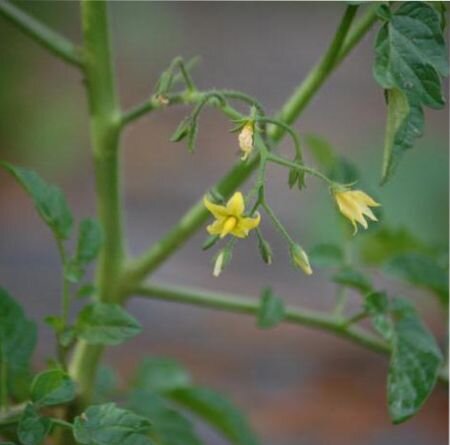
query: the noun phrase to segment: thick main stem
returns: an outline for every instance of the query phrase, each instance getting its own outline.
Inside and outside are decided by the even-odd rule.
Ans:
[[[107,5],[105,1],[95,1],[85,0],[81,3],[83,39],[83,58],[90,115],[91,138],[94,160],[98,217],[104,233],[104,242],[100,253],[96,277],[97,296],[100,301],[113,302],[118,300],[118,291],[123,259],[122,214],[121,208],[119,154],[118,150],[120,131],[120,112],[117,101],[110,46]],[[95,345],[88,345],[80,340],[76,347],[69,370],[73,378],[78,382],[82,400],[87,403],[91,395],[98,361],[103,347]]]

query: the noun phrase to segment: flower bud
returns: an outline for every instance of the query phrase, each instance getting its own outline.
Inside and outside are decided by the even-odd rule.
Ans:
[[[254,124],[252,121],[248,121],[243,127],[238,137],[239,142],[239,146],[243,154],[241,159],[245,161],[250,155],[253,149],[253,145],[254,143],[253,139],[254,131]]]
[[[308,256],[304,250],[297,244],[293,244],[290,249],[290,253],[293,264],[297,267],[302,269],[307,275],[311,275],[313,272],[310,265]]]
[[[272,263],[272,250],[269,243],[265,240],[261,236],[257,231],[258,246],[260,253],[261,256],[264,262],[265,263],[269,265]]]
[[[215,258],[213,271],[213,275],[214,277],[218,277],[229,263],[231,260],[232,254],[231,249],[227,248],[222,249]]]

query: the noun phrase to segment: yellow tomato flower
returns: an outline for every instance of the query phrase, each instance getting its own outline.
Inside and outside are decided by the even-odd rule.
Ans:
[[[239,134],[238,138],[239,142],[239,146],[243,154],[241,158],[243,161],[247,160],[251,153],[253,149],[254,142],[253,141],[254,130],[254,126],[253,122],[249,121],[244,126]]]
[[[352,222],[354,229],[354,235],[357,231],[356,221],[366,229],[368,226],[365,216],[373,221],[377,221],[377,219],[370,208],[371,207],[377,207],[381,205],[375,201],[368,195],[362,191],[358,190],[352,190],[338,189],[333,192],[339,209],[342,214]]]
[[[207,226],[207,231],[212,235],[218,235],[222,238],[229,234],[231,234],[239,238],[244,238],[248,236],[249,231],[257,227],[260,222],[260,216],[258,212],[255,217],[247,217],[243,216],[245,209],[244,199],[241,192],[236,192],[230,199],[225,206],[215,204],[205,197],[203,202],[206,207],[216,219],[211,225]]]

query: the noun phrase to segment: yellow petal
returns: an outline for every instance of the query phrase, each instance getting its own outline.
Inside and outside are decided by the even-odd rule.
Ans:
[[[369,206],[376,207],[381,206],[381,204],[380,204],[375,201],[368,195],[364,192],[360,190],[354,190],[356,191],[352,191],[352,192],[357,200]]]
[[[259,225],[260,221],[261,218],[259,213],[257,213],[254,218],[250,217],[241,218],[239,222],[239,228],[249,231],[255,228]]]
[[[243,229],[238,226],[232,230],[231,234],[238,238],[246,238],[248,235],[248,230]]]
[[[205,196],[203,200],[203,202],[205,206],[211,213],[214,217],[218,219],[221,218],[226,217],[228,213],[226,207],[224,206],[215,204],[212,202]]]
[[[235,192],[234,194],[227,203],[226,210],[228,214],[234,216],[238,218],[242,215],[245,209],[244,199],[242,193],[240,192]]]
[[[373,221],[378,221],[378,220],[369,207],[367,207],[361,212],[368,217]]]
[[[207,229],[208,233],[212,235],[220,235],[223,229],[224,221],[224,219],[221,219],[214,221],[212,224],[208,225],[206,229]]]

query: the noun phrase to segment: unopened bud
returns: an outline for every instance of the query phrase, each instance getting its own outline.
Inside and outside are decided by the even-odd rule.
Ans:
[[[268,242],[262,238],[262,236],[258,233],[257,232],[258,243],[258,247],[262,258],[264,262],[265,263],[269,265],[272,263],[272,259],[273,253],[272,255],[272,250]]]
[[[231,260],[232,254],[230,249],[226,248],[223,248],[218,254],[215,259],[213,271],[213,275],[214,277],[218,277],[229,263]]]
[[[253,150],[253,146],[254,124],[252,121],[248,121],[244,126],[239,134],[238,138],[239,142],[239,146],[243,154],[241,159],[245,161],[249,156]]]
[[[290,253],[292,261],[295,266],[302,269],[307,275],[311,275],[313,271],[312,270],[309,261],[309,259],[305,251],[297,244],[293,244],[290,249]]]

